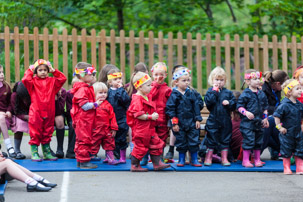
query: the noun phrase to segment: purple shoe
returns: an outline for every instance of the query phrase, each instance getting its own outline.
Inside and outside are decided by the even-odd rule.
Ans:
[[[106,151],[106,157],[108,160],[108,164],[111,165],[115,165],[119,164],[119,161],[115,160],[114,157],[113,151]]]
[[[119,163],[121,164],[125,164],[126,162],[126,149],[122,150],[120,150],[120,158]]]

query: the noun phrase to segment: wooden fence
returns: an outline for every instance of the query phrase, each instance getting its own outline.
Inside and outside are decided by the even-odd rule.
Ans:
[[[63,29],[61,34],[54,28],[51,35],[48,29],[44,27],[43,31],[35,28],[31,35],[28,28],[24,26],[23,33],[19,33],[19,28],[15,27],[13,32],[10,32],[9,28],[5,27],[4,33],[0,33],[0,47],[4,42],[4,55],[2,49],[0,49],[0,64],[4,64],[7,82],[12,82],[11,70],[14,69],[15,75],[14,81],[19,81],[22,77],[20,69],[24,72],[33,61],[39,58],[43,58],[52,62],[55,68],[60,68],[65,75],[69,76],[69,81],[71,80],[73,68],[78,61],[87,61],[93,64],[100,70],[102,66],[108,63],[115,64],[124,72],[129,76],[137,62],[145,62],[150,68],[156,61],[163,61],[167,63],[169,68],[169,82],[171,79],[171,68],[177,64],[183,64],[194,71],[194,84],[200,93],[204,93],[207,86],[207,77],[214,66],[220,66],[224,67],[227,73],[227,87],[231,89],[240,90],[243,79],[243,73],[245,69],[253,68],[259,70],[265,71],[269,70],[282,69],[291,74],[297,66],[299,61],[303,64],[303,36],[300,43],[296,42],[297,38],[293,36],[290,43],[284,35],[280,42],[275,35],[270,42],[265,34],[261,39],[255,35],[251,41],[248,35],[244,35],[243,40],[240,40],[240,35],[233,35],[233,41],[229,35],[221,36],[217,33],[213,39],[210,34],[203,35],[199,33],[193,38],[192,33],[187,33],[186,38],[179,32],[174,38],[172,31],[165,35],[161,32],[157,33],[157,38],[152,31],[145,33],[141,31],[136,37],[133,30],[126,34],[122,29],[118,34],[113,29],[107,37],[106,30],[102,30],[97,34],[96,30],[90,30],[89,35],[85,29],[81,30],[81,35],[77,35],[77,30],[73,29],[70,36],[67,30]],[[62,57],[60,64],[58,57]],[[52,58],[48,57],[52,54]]]

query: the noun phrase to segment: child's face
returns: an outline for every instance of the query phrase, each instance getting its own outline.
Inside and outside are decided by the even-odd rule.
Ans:
[[[48,68],[44,65],[39,65],[37,68],[37,76],[40,78],[46,78],[48,75]]]
[[[104,101],[107,97],[107,91],[105,90],[101,90],[99,91],[98,91],[94,94],[96,94],[96,100]]]
[[[120,78],[116,78],[112,79],[109,81],[109,85],[114,88],[119,88],[123,86],[123,81],[121,76]]]
[[[282,90],[281,83],[279,82],[274,82],[271,87],[272,87],[273,90],[277,92]]]
[[[90,84],[91,85],[93,85],[97,80],[95,75],[93,73],[93,79]]]
[[[157,69],[153,71],[153,75],[154,81],[155,81],[159,84],[162,84],[167,76],[167,72],[166,74],[165,70]]]
[[[94,78],[93,74],[87,74],[83,77],[80,77],[80,81],[81,80],[86,83],[90,85],[93,81],[94,79]]]
[[[0,69],[0,82],[3,82],[4,80],[4,71],[2,67]]]
[[[225,79],[222,77],[217,77],[213,79],[213,86],[215,87],[219,87],[220,88],[224,87],[225,83]]]
[[[139,91],[144,95],[150,94],[149,93],[151,90],[151,85],[152,81],[150,80],[148,81],[139,87],[138,90]]]
[[[190,83],[190,79],[189,75],[186,75],[182,76],[176,80],[176,85],[180,90],[185,91],[188,87]]]
[[[301,97],[302,92],[302,88],[301,85],[296,85],[296,86],[292,88],[292,90],[290,94],[291,97],[297,98]]]
[[[248,80],[246,80],[247,85],[255,89],[259,89],[258,88],[260,85],[260,79],[258,78],[252,78]]]

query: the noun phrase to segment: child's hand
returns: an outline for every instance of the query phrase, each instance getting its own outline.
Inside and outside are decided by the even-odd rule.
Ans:
[[[104,101],[98,100],[96,101],[96,102],[98,105],[98,106]]]
[[[229,105],[229,101],[227,100],[225,100],[221,103],[224,105]]]
[[[198,121],[196,121],[196,129],[200,129],[200,122]]]
[[[263,120],[262,121],[263,128],[268,128],[269,127],[269,123],[267,118]]]
[[[246,111],[246,117],[250,120],[254,119],[254,114],[250,113],[252,112]]]
[[[174,132],[179,132],[179,126],[178,125],[174,125],[172,129],[173,129]]]
[[[123,84],[119,83],[117,84],[117,88],[119,88],[123,87]]]
[[[52,73],[56,70],[51,66],[49,68],[49,72]]]
[[[287,133],[287,129],[283,127],[281,127],[279,131],[280,133],[285,134]]]
[[[116,131],[115,130],[111,130],[111,136],[114,138],[116,135]]]
[[[155,111],[152,115],[152,120],[157,120],[159,118],[159,114],[156,112]]]
[[[9,118],[13,117],[12,116],[11,112],[8,111],[5,113],[5,117]]]
[[[214,84],[213,86],[213,90],[218,92],[219,90],[219,85],[218,84]]]

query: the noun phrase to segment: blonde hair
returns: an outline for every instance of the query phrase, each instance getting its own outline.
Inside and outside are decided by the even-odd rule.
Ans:
[[[134,89],[133,83],[134,83],[133,79],[135,74],[136,75],[139,72],[148,72],[149,70],[147,66],[144,64],[146,63],[140,62],[139,63],[135,65],[133,74],[131,76],[130,80],[130,84],[127,89],[126,89],[129,96],[131,97]]]
[[[284,88],[290,83],[295,80],[297,79],[289,79],[287,80],[283,83],[281,87],[283,92],[284,92]],[[287,98],[289,98],[292,91],[292,88],[288,90],[287,94],[284,93]]]
[[[225,70],[221,67],[218,66],[212,70],[208,78],[208,82],[211,87],[213,84],[213,80],[217,78],[224,78],[225,82],[226,80],[226,74]]]
[[[102,82],[97,82],[93,84],[93,86],[95,94],[98,92],[103,91],[108,92],[108,88],[107,88],[106,84],[105,84]]]

